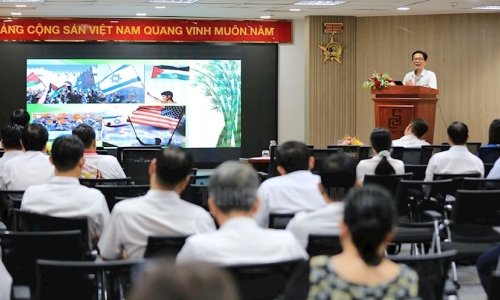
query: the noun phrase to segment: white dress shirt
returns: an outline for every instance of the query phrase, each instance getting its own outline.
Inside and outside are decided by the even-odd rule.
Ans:
[[[11,291],[13,280],[12,278],[5,267],[2,261],[0,259],[0,300],[10,300],[11,298]]]
[[[457,174],[480,173],[482,178],[484,175],[484,165],[481,159],[480,159],[469,151],[467,147],[462,145],[456,145],[450,147],[449,151],[445,151],[434,154],[429,161],[426,171],[425,181],[432,181],[435,174]]]
[[[291,219],[286,228],[286,230],[291,231],[295,236],[304,248],[306,248],[308,243],[309,234],[334,235],[339,235],[339,222],[343,219],[344,207],[344,202],[332,202],[325,207],[312,212],[302,212],[298,213]]]
[[[0,189],[21,190],[26,190],[29,186],[47,183],[54,175],[54,167],[51,163],[48,155],[39,151],[29,151],[16,156],[5,163],[4,168],[0,175]]]
[[[429,143],[416,137],[415,135],[405,135],[399,139],[395,140],[392,141],[392,146],[396,147],[417,148],[421,148],[422,145],[430,145]]]
[[[420,86],[429,87],[435,89],[437,89],[437,78],[434,72],[424,69],[419,76],[416,76],[414,71],[410,72],[408,72],[405,76],[403,80],[403,84],[404,83],[409,80],[413,81],[413,82],[416,86]]]
[[[125,178],[126,176],[118,161],[115,156],[109,155],[100,155],[96,153],[85,152],[84,156],[85,160],[85,163],[82,169],[81,176],[83,178],[98,178],[97,174],[99,173],[99,178],[106,179],[112,179]]]
[[[121,201],[114,206],[109,223],[106,227],[98,245],[102,257],[108,259],[119,259],[124,248],[129,258],[143,258],[149,236],[187,236],[198,233],[216,230],[214,220],[206,210],[198,206],[182,200],[178,194],[172,191],[149,190],[145,196]]]
[[[187,264],[195,262],[206,262],[226,266],[235,265],[264,264],[288,261],[298,259],[308,260],[308,256],[304,249],[293,235],[289,232],[284,230],[268,229],[264,229],[258,226],[254,219],[247,217],[233,217],[222,224],[218,231],[194,235],[189,237],[186,241],[185,245],[177,256],[177,263],[182,264]]]
[[[321,178],[309,171],[306,170],[302,171],[295,171],[288,174],[271,178],[263,182],[258,189],[257,193],[261,202],[259,210],[254,217],[258,224],[263,227],[267,226],[270,213],[276,213],[281,214],[294,213],[302,211],[312,211],[326,206],[326,203],[319,189]]]
[[[1,174],[4,168],[5,163],[10,160],[20,155],[24,154],[24,152],[20,150],[10,150],[10,151],[3,153],[5,154],[1,157],[0,158],[0,174]]]
[[[375,175],[375,170],[378,165],[382,159],[382,156],[376,155],[370,159],[361,160],[358,164],[356,169],[357,179],[361,185],[363,183],[365,175]],[[396,174],[405,174],[405,169],[403,161],[394,159],[388,156],[387,159],[390,164],[394,169]]]
[[[106,200],[102,193],[98,190],[81,185],[78,179],[72,177],[54,176],[48,183],[29,187],[24,193],[21,204],[21,210],[57,217],[80,217],[84,216],[88,218],[89,233],[100,236],[105,225],[109,220],[110,215]]]

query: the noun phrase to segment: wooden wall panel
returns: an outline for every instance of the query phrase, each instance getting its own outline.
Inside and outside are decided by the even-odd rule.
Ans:
[[[434,71],[438,77],[439,102],[441,110],[437,107],[434,143],[438,143],[447,139],[445,125],[457,120],[468,124],[471,141],[487,142],[489,123],[496,118],[500,118],[500,30],[500,14],[458,14],[456,15],[439,15],[392,17],[365,17],[356,19],[356,93],[356,108],[351,120],[355,119],[355,132],[363,141],[367,141],[370,133],[374,126],[374,110],[369,91],[363,90],[360,85],[375,71],[382,72],[387,71],[393,78],[402,80],[405,73],[412,70],[411,53],[420,48],[428,53],[427,69]]]
[[[305,42],[306,46],[306,75],[305,79],[306,87],[306,139],[308,143],[313,144],[318,148],[324,148],[328,144],[334,143],[346,133],[353,134],[356,128],[356,86],[355,82],[356,78],[356,17],[316,16],[306,18]],[[344,22],[344,33],[335,35],[335,41],[343,46],[347,46],[342,55],[341,65],[334,61],[329,61],[323,64],[323,54],[318,45],[325,45],[330,41],[331,35],[323,33],[323,22]]]

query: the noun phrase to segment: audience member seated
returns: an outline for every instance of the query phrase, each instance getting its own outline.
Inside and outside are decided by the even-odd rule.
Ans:
[[[30,117],[29,113],[24,109],[15,109],[11,114],[10,119],[11,123],[17,124],[24,127],[25,126],[29,124],[31,118]]]
[[[492,277],[491,276],[492,271],[496,268],[499,261],[500,251],[500,245],[497,245],[482,254],[477,260],[476,266],[479,277],[481,284],[487,295],[490,295]]]
[[[101,257],[105,259],[136,258],[142,258],[144,254],[148,237],[157,235],[186,236],[198,233],[216,230],[214,220],[206,210],[199,206],[187,202],[181,199],[180,195],[190,181],[189,173],[192,168],[193,160],[190,154],[181,148],[175,147],[170,147],[158,153],[157,158],[153,159],[149,167],[150,183],[150,189],[145,196],[122,200],[114,206],[109,223],[106,227],[98,245],[100,250]]]
[[[72,133],[80,138],[84,144],[85,148],[84,156],[85,158],[85,164],[82,169],[81,178],[94,178],[109,179],[124,178],[126,177],[116,157],[109,155],[97,155],[96,148],[95,131],[90,125],[82,124],[73,129]]]
[[[329,235],[334,234],[338,235],[339,231],[339,223],[343,217],[344,205],[342,201],[345,195],[348,191],[346,189],[356,186],[356,164],[349,156],[341,154],[334,154],[325,159],[320,173],[321,181],[319,188],[328,206],[312,212],[300,212],[296,214],[294,218],[290,220],[286,229],[292,232],[305,249],[308,243],[308,238],[310,234],[320,234]],[[339,188],[333,188],[340,177],[347,186]]]
[[[260,186],[257,193],[261,203],[259,210],[255,216],[257,223],[263,227],[268,226],[269,213],[284,214],[288,214],[303,211],[312,211],[327,206],[323,197],[318,189],[318,185],[321,181],[320,177],[314,174],[310,171],[314,166],[314,157],[310,156],[309,148],[302,142],[289,141],[277,147],[276,152],[276,157],[277,169],[280,175],[266,180]]]
[[[397,147],[395,146],[410,148],[419,148],[423,145],[429,145],[429,143],[421,139],[425,134],[428,130],[428,126],[427,122],[423,119],[419,118],[414,118],[410,123],[405,129],[404,136],[399,139],[392,141],[392,146]]]
[[[494,119],[491,123],[489,129],[489,135],[488,144],[483,147],[500,147],[500,119]]]
[[[229,161],[218,166],[210,179],[208,204],[210,211],[221,226],[218,231],[194,235],[189,237],[177,257],[177,263],[184,264],[201,261],[227,266],[232,265],[263,264],[281,262],[299,259],[307,259],[308,255],[292,233],[282,230],[261,228],[252,217],[258,210],[260,203],[257,197],[257,189],[259,185],[259,179],[257,174],[253,169],[234,161]]]
[[[484,164],[478,157],[470,152],[466,146],[467,141],[469,136],[468,131],[468,127],[463,122],[454,122],[447,128],[448,137],[448,141],[451,146],[449,150],[434,154],[429,161],[426,171],[425,181],[432,181],[434,177],[434,174],[457,174],[480,173],[482,178],[484,175]]]
[[[1,148],[3,148],[5,152],[3,156],[0,159],[0,174],[2,173],[5,163],[10,160],[24,153],[23,148],[21,142],[23,127],[17,124],[12,123],[1,130],[1,143],[0,141]]]
[[[358,163],[356,172],[357,174],[357,180],[362,184],[364,180],[364,176],[368,174],[371,175],[375,174],[378,175],[401,174],[405,174],[404,164],[402,161],[391,158],[390,154],[391,142],[391,134],[386,128],[375,128],[371,134],[370,139],[373,150],[375,155],[370,159],[363,160]]]
[[[218,268],[208,264],[200,263],[185,265],[175,265],[171,262],[160,260],[147,264],[137,283],[133,288],[126,300],[189,300],[239,300],[238,292],[234,280],[224,269]]]
[[[49,157],[46,153],[46,146],[48,139],[48,132],[42,125],[36,124],[30,124],[25,126],[22,132],[22,136],[21,143],[26,152],[11,159],[4,165],[4,169],[0,175],[0,189],[25,190],[30,186],[46,183],[54,176],[54,166],[50,163]]]
[[[397,214],[389,192],[378,186],[368,185],[358,189],[351,189],[345,200],[344,220],[340,225],[340,240],[343,250],[341,254],[330,257],[326,256],[318,256],[310,259],[310,287],[307,299],[409,299],[418,297],[418,276],[415,271],[404,265],[397,265],[385,257],[385,249],[394,237]]]
[[[12,278],[5,267],[1,259],[0,262],[0,299],[4,299],[7,300],[11,299],[11,292],[13,280]]]
[[[110,214],[105,198],[102,193],[98,190],[86,187],[80,184],[78,179],[85,160],[83,156],[84,148],[83,144],[77,136],[61,136],[54,141],[50,158],[50,162],[54,164],[55,168],[55,177],[51,178],[48,183],[29,187],[24,193],[21,204],[21,210],[58,217],[79,217],[84,216],[88,218],[89,231],[95,244],[102,232],[105,225],[109,220]]]

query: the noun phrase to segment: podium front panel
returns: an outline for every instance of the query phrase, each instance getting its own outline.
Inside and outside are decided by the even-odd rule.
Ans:
[[[405,129],[411,121],[415,116],[415,112],[416,110],[415,105],[386,104],[381,104],[376,106],[375,114],[376,118],[376,127],[383,127],[388,129],[391,133],[393,140],[401,138],[404,134]]]

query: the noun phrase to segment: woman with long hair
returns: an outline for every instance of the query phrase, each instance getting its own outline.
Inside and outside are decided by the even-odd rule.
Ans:
[[[400,160],[392,159],[390,151],[392,142],[391,133],[386,128],[375,128],[371,134],[370,139],[374,155],[371,159],[361,160],[358,164],[356,173],[358,182],[362,183],[366,174],[386,175],[393,174],[404,174],[404,163]]]

